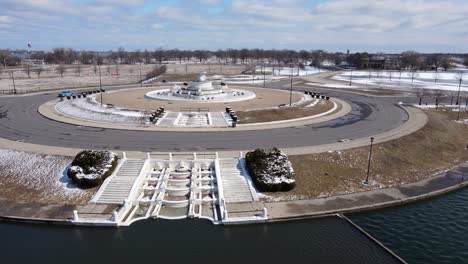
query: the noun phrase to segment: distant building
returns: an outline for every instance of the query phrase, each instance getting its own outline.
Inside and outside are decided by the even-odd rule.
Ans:
[[[372,69],[394,69],[398,67],[398,65],[397,61],[393,58],[382,56],[372,56],[374,57],[367,58],[363,58],[361,68]]]
[[[21,65],[43,65],[45,64],[44,60],[36,59],[22,59],[21,61]]]

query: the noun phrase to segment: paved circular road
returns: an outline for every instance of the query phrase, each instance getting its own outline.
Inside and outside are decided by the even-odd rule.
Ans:
[[[257,131],[213,132],[154,132],[121,130],[85,127],[62,123],[45,118],[37,112],[38,106],[56,97],[56,91],[49,94],[14,97],[0,97],[0,106],[2,111],[8,110],[6,117],[0,119],[0,136],[5,139],[16,140],[32,143],[53,146],[118,150],[159,151],[216,151],[253,149],[259,147],[299,147],[335,143],[341,139],[355,139],[379,134],[397,127],[403,124],[407,117],[406,112],[394,104],[400,101],[414,101],[414,98],[379,97],[370,97],[349,93],[337,91],[314,89],[324,94],[342,99],[351,104],[353,110],[346,116],[327,122],[304,126]],[[269,84],[269,88],[280,88],[288,81]],[[313,89],[304,87],[294,89]]]

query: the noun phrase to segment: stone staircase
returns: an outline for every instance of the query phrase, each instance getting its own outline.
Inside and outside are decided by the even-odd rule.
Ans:
[[[144,164],[145,160],[138,160],[126,159],[115,176],[104,186],[101,188],[104,188],[102,192],[98,198],[97,197],[96,203],[103,204],[122,204],[129,195],[135,181],[139,175]]]
[[[232,203],[253,202],[254,198],[246,178],[244,174],[241,162],[235,158],[229,159],[220,159],[219,161],[222,184],[224,192],[224,196],[226,203]]]

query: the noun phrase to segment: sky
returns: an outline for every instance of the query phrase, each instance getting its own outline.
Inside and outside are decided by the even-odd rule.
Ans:
[[[73,48],[79,50],[115,50],[120,47],[130,50],[153,50],[157,48],[170,49],[205,49],[212,50],[234,48],[294,49],[338,51],[399,52],[403,51],[468,53],[468,5],[465,0],[171,0],[62,0],[0,0],[0,48],[23,49],[30,43],[33,50],[50,50],[57,47]]]

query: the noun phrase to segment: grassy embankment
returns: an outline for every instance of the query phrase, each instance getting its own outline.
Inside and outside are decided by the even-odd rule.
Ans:
[[[456,113],[447,111],[425,111],[429,118],[428,123],[420,130],[401,138],[375,145],[373,149],[370,182],[370,186],[365,186],[360,183],[366,178],[369,147],[364,147],[328,153],[289,156],[296,173],[296,189],[287,193],[271,194],[272,196],[283,199],[302,199],[323,197],[387,187],[418,181],[431,176],[436,173],[450,168],[468,160],[468,152],[465,148],[468,143],[468,125],[455,122]],[[468,120],[468,114],[463,113],[460,118]]]

